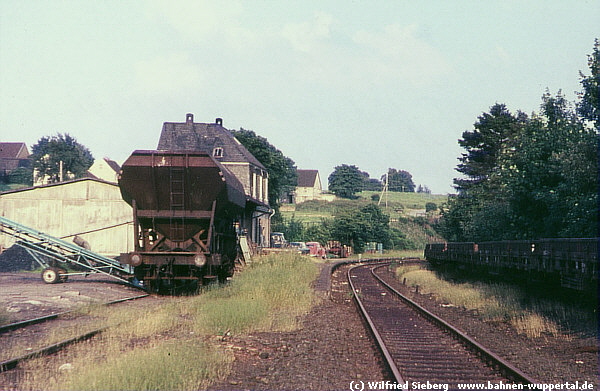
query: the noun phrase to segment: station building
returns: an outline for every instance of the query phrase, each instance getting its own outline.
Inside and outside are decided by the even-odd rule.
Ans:
[[[200,151],[211,155],[234,175],[242,183],[246,196],[247,205],[243,225],[250,239],[257,247],[268,247],[270,238],[270,219],[272,210],[269,206],[268,195],[268,174],[266,168],[233,136],[232,132],[225,128],[221,118],[217,118],[214,123],[195,123],[193,114],[187,113],[185,122],[164,122],[157,149],[161,150],[184,151]]]

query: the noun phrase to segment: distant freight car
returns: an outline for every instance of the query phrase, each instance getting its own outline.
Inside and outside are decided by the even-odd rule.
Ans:
[[[563,287],[578,290],[596,290],[598,282],[598,238],[570,238],[566,239],[551,239],[485,242],[478,243],[466,242],[431,243],[426,245],[425,256],[429,261],[435,264],[453,264],[465,267],[480,268],[491,274],[513,274],[541,280],[555,281]]]
[[[119,185],[124,200],[133,207],[135,251],[121,255],[120,262],[134,266],[135,277],[153,290],[172,289],[191,281],[200,283],[216,279],[225,280],[232,272],[237,255],[237,236],[246,204],[246,198],[242,184],[234,175],[211,156],[203,152],[165,151],[141,151],[137,150],[124,162],[119,179]]]

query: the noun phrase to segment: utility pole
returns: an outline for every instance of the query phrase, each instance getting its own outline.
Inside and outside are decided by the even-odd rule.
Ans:
[[[385,176],[385,180],[384,185],[382,190],[382,194],[379,199],[378,204],[378,206],[380,206],[382,198],[383,198],[385,194],[385,207],[387,211],[388,203],[388,173],[386,173]]]

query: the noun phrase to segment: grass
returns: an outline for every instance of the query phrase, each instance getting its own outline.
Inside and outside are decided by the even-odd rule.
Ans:
[[[49,345],[64,341],[98,329],[105,326],[104,319],[97,317],[70,324],[66,322],[62,327],[54,329],[48,334],[34,334],[29,337],[25,343],[21,340],[17,338],[16,342],[10,339],[5,342],[0,350],[0,361],[6,360],[24,355],[43,348]]]
[[[457,306],[477,313],[484,321],[493,322],[504,322],[510,324],[518,333],[523,334],[531,338],[537,338],[547,335],[569,339],[572,338],[567,330],[573,330],[575,326],[581,326],[583,322],[589,325],[587,329],[592,330],[596,328],[593,316],[583,310],[548,300],[531,300],[519,289],[510,285],[500,284],[472,283],[452,283],[439,278],[434,272],[422,269],[418,266],[400,266],[396,272],[399,279],[406,279],[408,286],[419,286],[419,293],[432,295],[440,304]]]
[[[418,210],[425,209],[426,203],[431,202],[435,203],[439,207],[449,199],[447,195],[410,192],[388,192],[387,195],[388,207],[392,207],[392,205],[396,207],[401,207],[405,209],[411,209]],[[372,195],[376,194],[381,196],[381,192],[369,191],[365,191],[357,194],[362,199],[371,200]],[[385,194],[381,201],[382,206],[385,204],[386,196]]]
[[[108,356],[105,362],[87,367],[82,377],[72,377],[68,388],[74,390],[120,389],[133,390],[155,390],[159,389],[170,390],[174,389],[181,390],[199,389],[207,386],[213,378],[222,376],[226,373],[226,369],[232,359],[221,351],[199,340],[191,338],[187,340],[172,340],[153,343],[142,348]]]
[[[10,314],[7,309],[3,306],[4,307],[0,307],[0,326],[8,324],[11,322],[11,318]]]
[[[0,183],[0,192],[2,192],[20,189],[23,188],[30,187],[30,185],[26,184],[11,183],[11,184]]]
[[[111,328],[100,337],[69,349],[68,353],[63,353],[59,364],[55,360],[39,359],[24,364],[26,380],[20,385],[20,389],[71,390],[126,389],[145,390],[167,389],[172,390],[202,389],[227,375],[234,355],[216,341],[214,337],[230,333],[241,334],[262,331],[292,330],[298,326],[299,316],[307,313],[318,299],[309,285],[318,275],[318,269],[311,259],[294,254],[278,254],[259,258],[233,279],[227,286],[211,286],[197,296],[163,298],[162,303],[143,310],[132,311],[126,307],[89,309]],[[68,370],[58,370],[59,365],[69,363]]]
[[[297,318],[306,313],[316,299],[309,284],[317,277],[318,269],[311,260],[293,253],[282,253],[261,258],[235,280],[228,290],[211,290],[197,297],[199,310],[196,315],[196,327],[201,331],[216,334],[221,334],[226,331],[236,332],[273,330],[274,331],[287,331],[297,327]]]
[[[289,205],[282,209],[282,215],[289,219],[293,214],[297,219],[304,220],[316,220],[331,217],[341,210],[352,208],[359,208],[373,202],[371,196],[381,194],[373,191],[365,191],[357,194],[358,198],[354,200],[342,199],[337,199],[333,202],[313,200],[307,201],[293,206]],[[394,211],[404,211],[413,210],[424,211],[428,202],[434,202],[438,207],[447,202],[448,196],[423,193],[393,192],[389,192],[387,196],[387,213],[394,217],[399,213]],[[380,206],[385,209],[385,197],[381,202]]]

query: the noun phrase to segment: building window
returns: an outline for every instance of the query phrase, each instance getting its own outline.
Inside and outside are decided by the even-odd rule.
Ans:
[[[223,148],[221,147],[217,147],[213,149],[213,157],[223,157]]]

